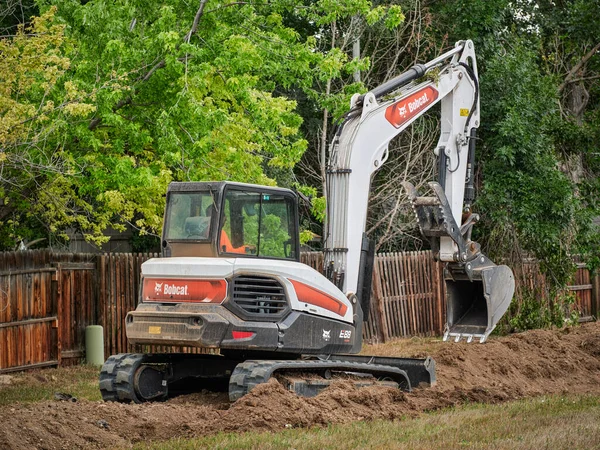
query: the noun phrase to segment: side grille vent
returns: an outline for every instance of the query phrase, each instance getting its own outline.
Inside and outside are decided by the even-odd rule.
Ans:
[[[232,302],[238,307],[247,315],[254,318],[262,317],[267,318],[273,318],[280,317],[288,308],[287,300],[284,288],[276,279],[259,276],[239,276],[233,279],[232,288]]]

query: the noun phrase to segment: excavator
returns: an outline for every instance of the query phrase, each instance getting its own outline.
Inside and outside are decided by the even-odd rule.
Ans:
[[[130,344],[182,346],[216,350],[213,354],[168,353],[152,354],[120,354],[109,357],[100,372],[100,391],[105,401],[140,402],[163,400],[177,393],[224,383],[233,402],[273,376],[298,395],[313,396],[337,378],[348,378],[358,385],[387,384],[404,390],[435,383],[435,363],[432,358],[416,359],[358,355],[362,345],[362,329],[369,310],[374,253],[374,245],[364,232],[372,176],[387,160],[389,142],[439,102],[441,134],[434,151],[438,162],[438,180],[429,183],[431,195],[423,196],[409,182],[404,184],[422,234],[430,241],[435,258],[444,262],[447,314],[444,340],[484,342],[509,306],[514,292],[514,276],[507,266],[494,264],[471,239],[472,228],[479,218],[470,208],[474,198],[474,175],[476,131],[480,123],[479,84],[473,41],[467,40],[426,64],[417,64],[404,73],[365,94],[356,94],[331,143],[327,174],[327,216],[325,225],[323,274],[300,262],[298,195],[289,189],[224,181],[206,182],[173,182],[168,187],[162,237],[162,256],[142,263],[139,305],[126,315],[126,333]]]

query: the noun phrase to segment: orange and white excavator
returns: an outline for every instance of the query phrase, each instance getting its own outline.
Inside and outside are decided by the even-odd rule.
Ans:
[[[475,137],[479,122],[479,88],[475,52],[471,41],[461,41],[451,50],[428,63],[416,65],[403,74],[365,94],[352,96],[350,108],[331,143],[327,177],[327,209],[324,275],[300,262],[297,195],[286,189],[222,181],[172,183],[168,188],[162,240],[162,256],[142,264],[142,287],[137,308],[126,316],[126,330],[129,343],[184,346],[218,349],[218,354],[122,354],[109,357],[100,373],[100,388],[104,400],[140,402],[163,399],[178,391],[221,383],[228,384],[230,400],[236,400],[255,386],[275,376],[290,389],[304,396],[314,395],[339,374],[350,375],[360,384],[386,383],[408,390],[421,383],[435,383],[435,362],[431,359],[387,358],[355,355],[361,350],[363,321],[369,310],[374,249],[364,231],[372,175],[387,162],[389,141],[436,104],[441,103],[441,133],[435,152],[439,162],[439,180],[430,183],[433,196],[421,197],[410,183],[405,185],[422,233],[429,239],[436,257],[444,262],[447,299],[447,323],[444,339],[484,342],[509,306],[514,290],[514,276],[508,267],[494,265],[471,239],[471,231],[479,216],[472,214]],[[426,76],[434,68],[435,76]]]

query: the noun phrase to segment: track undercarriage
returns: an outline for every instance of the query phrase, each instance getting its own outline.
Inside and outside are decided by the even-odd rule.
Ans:
[[[341,376],[352,379],[357,386],[380,384],[396,387],[408,391],[422,383],[429,385],[435,384],[435,362],[431,359],[388,358],[368,356],[344,355],[313,356],[294,359],[251,359],[243,360],[213,355],[174,354],[122,354],[111,356],[103,366],[100,376],[100,389],[104,401],[132,402],[136,403],[164,400],[175,395],[203,390],[222,390],[228,388],[230,401],[235,401],[260,384],[268,382],[271,377],[277,377],[286,388],[302,396],[312,397]]]

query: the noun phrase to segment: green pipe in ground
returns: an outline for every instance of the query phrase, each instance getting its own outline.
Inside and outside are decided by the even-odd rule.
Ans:
[[[105,360],[104,355],[103,327],[99,325],[91,325],[86,327],[85,334],[86,363],[90,365],[100,366],[104,364]]]

